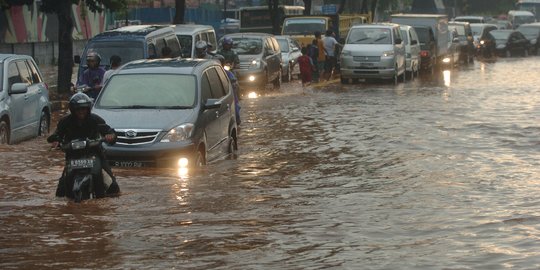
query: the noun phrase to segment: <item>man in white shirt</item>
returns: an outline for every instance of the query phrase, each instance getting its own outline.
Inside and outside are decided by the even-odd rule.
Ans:
[[[328,80],[332,77],[332,75],[337,63],[337,59],[335,54],[336,52],[336,46],[337,46],[341,47],[342,45],[338,43],[338,42],[335,38],[335,34],[332,29],[331,31],[330,29],[326,31],[326,35],[324,39],[323,38],[324,50],[326,55],[325,66],[325,70],[323,78],[327,78],[325,79]]]

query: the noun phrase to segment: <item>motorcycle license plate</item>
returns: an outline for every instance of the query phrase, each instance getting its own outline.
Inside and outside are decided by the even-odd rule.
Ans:
[[[79,169],[92,168],[94,165],[95,160],[93,159],[73,159],[75,160],[70,160],[70,165],[72,169]]]

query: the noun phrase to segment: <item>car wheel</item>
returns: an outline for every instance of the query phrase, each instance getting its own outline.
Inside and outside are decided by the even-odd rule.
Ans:
[[[4,122],[3,120],[1,121],[0,122],[0,144],[8,144],[9,142],[9,127],[5,120]]]
[[[281,70],[280,70],[278,75],[276,79],[273,82],[273,86],[274,90],[279,90],[281,86],[282,80],[282,74]]]
[[[38,136],[46,136],[49,132],[49,124],[50,122],[48,114],[44,111],[42,111],[40,119],[39,130]]]
[[[206,165],[206,157],[204,149],[201,147],[195,154],[193,166],[196,168],[198,168],[202,167]]]
[[[237,156],[238,146],[237,138],[234,134],[230,136],[229,141],[228,149],[229,157],[232,159],[236,159]]]

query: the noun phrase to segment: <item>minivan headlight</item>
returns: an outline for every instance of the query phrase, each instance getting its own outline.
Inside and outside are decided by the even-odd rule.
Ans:
[[[258,60],[256,59],[252,59],[254,60],[251,60],[250,64],[250,68],[260,68],[261,62]]]
[[[386,51],[382,53],[382,57],[393,57],[394,55],[394,51]]]
[[[341,52],[341,56],[351,56],[352,54],[352,52],[348,50],[344,50]]]
[[[162,142],[175,142],[184,141],[190,138],[192,134],[194,127],[194,125],[190,123],[186,123],[188,124],[183,124],[176,127],[172,129],[165,135],[161,141]]]

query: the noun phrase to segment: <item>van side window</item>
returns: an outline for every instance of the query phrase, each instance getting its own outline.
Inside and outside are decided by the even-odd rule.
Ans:
[[[216,37],[214,32],[207,32],[208,36],[208,42],[213,46],[212,50],[216,50],[217,48],[217,44]]]
[[[206,33],[201,33],[200,35],[202,40],[206,42],[208,42],[208,39]]]
[[[207,100],[212,98],[212,96],[210,84],[208,77],[207,72],[204,72],[201,78],[201,97],[203,105]]]
[[[154,45],[155,44],[150,43],[149,45],[148,43],[148,58],[150,59],[157,58],[156,49]]]
[[[30,68],[31,74],[32,74],[32,78],[34,83],[41,83],[42,81],[42,80],[36,67],[34,63],[33,62],[28,60],[27,63],[27,64]]]
[[[208,77],[211,87],[212,94],[212,98],[218,99],[222,98],[225,94],[225,92],[223,88],[223,85],[216,71],[216,69],[212,68],[207,71]]]
[[[170,36],[168,36],[165,41],[166,41],[166,46],[170,48],[172,52],[172,56],[175,57],[180,56],[180,52],[181,50],[180,45],[176,36],[172,35]]]
[[[157,53],[155,54],[159,57],[162,57],[162,53],[161,55],[162,49],[166,46],[165,41],[165,39],[163,38],[159,38],[161,39],[156,39],[156,44],[155,48]]]
[[[215,68],[219,76],[226,94],[228,94],[230,90],[229,80],[227,75],[225,73],[221,68]]]

